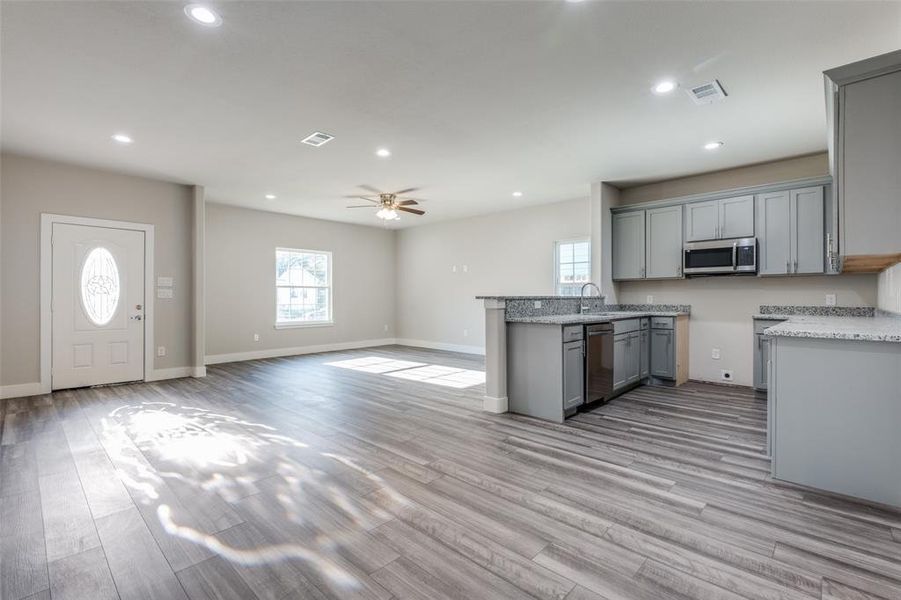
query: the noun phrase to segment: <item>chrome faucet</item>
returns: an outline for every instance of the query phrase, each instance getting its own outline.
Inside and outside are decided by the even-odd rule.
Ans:
[[[593,286],[597,292],[597,296],[600,297],[601,293],[600,289],[595,283],[589,282],[584,284],[581,288],[580,293],[580,313],[584,314],[588,313],[590,308],[585,299],[585,289],[589,286]]]

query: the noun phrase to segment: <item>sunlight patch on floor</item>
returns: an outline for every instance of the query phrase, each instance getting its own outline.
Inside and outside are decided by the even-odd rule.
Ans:
[[[382,374],[394,378],[420,382],[461,389],[485,383],[485,372],[481,371],[438,365],[398,360],[375,356],[324,363],[329,366],[376,374]]]

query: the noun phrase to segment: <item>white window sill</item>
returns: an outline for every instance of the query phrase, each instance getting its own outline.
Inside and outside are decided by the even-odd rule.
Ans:
[[[301,328],[324,327],[329,327],[334,326],[334,321],[319,321],[315,322],[278,322],[274,325],[274,329],[288,329]]]

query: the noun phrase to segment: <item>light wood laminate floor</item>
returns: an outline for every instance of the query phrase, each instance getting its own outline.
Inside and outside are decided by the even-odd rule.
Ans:
[[[229,364],[209,368],[208,377],[64,392],[4,402],[0,473],[0,596],[5,600],[28,598],[140,599],[215,598],[250,600],[356,598],[432,600],[511,599],[793,599],[851,600],[901,598],[901,513],[770,480],[764,450],[765,403],[746,391],[691,383],[677,389],[641,388],[563,425],[481,412],[480,359],[471,356],[397,347]]]

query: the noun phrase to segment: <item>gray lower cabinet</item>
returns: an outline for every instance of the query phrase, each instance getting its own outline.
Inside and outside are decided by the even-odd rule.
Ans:
[[[612,277],[616,280],[642,279],[645,275],[645,210],[613,214],[612,219]]]
[[[567,415],[572,414],[583,401],[584,370],[583,347],[583,325],[564,326],[544,324],[518,323],[507,323],[507,374],[509,411],[561,423]]]
[[[584,367],[583,352],[583,342],[581,340],[563,343],[563,409],[568,410],[583,404]]]
[[[645,318],[641,319],[639,348],[640,350],[640,369],[639,376],[641,380],[647,379],[650,375],[650,354],[649,319]]]
[[[654,377],[662,379],[675,379],[676,374],[675,369],[675,333],[673,329],[651,328],[650,333],[650,374]]]
[[[768,365],[770,358],[770,339],[763,334],[763,330],[778,324],[783,320],[754,320],[754,342],[753,355],[754,359],[753,370],[754,389],[765,392],[768,388]]]
[[[639,319],[629,319],[621,321],[614,322],[614,363],[613,386],[614,390],[619,390],[625,387],[639,383],[641,376],[641,336]]]

